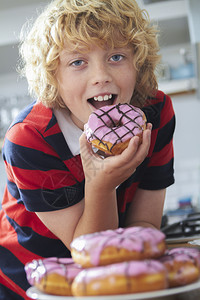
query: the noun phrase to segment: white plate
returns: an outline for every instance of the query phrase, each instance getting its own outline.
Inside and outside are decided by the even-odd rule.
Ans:
[[[170,296],[177,294],[184,293],[200,289],[200,280],[188,285],[180,287],[162,290],[158,291],[141,293],[129,294],[118,295],[106,296],[99,296],[81,297],[77,297],[57,296],[45,294],[39,291],[34,287],[29,288],[27,291],[27,297],[28,295],[31,299],[46,300],[73,300],[77,299],[84,300],[131,300],[137,300],[154,299],[159,297]]]

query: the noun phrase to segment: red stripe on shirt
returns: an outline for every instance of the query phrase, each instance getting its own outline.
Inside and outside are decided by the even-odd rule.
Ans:
[[[15,231],[15,230],[11,225],[7,219],[5,215],[4,215],[1,220],[1,230],[0,235],[1,245],[4,246],[5,244],[6,249],[10,251],[15,256],[24,264],[28,261],[32,260],[34,255],[34,257],[35,259],[40,258],[42,257],[35,254],[34,254],[19,244],[17,234]],[[23,253],[23,255],[20,254]],[[8,234],[9,231],[9,236]]]
[[[150,162],[148,166],[152,167],[153,166],[160,166],[160,165],[162,161],[162,165],[164,165],[168,163],[172,158],[174,156],[172,144],[172,141],[168,144],[162,149],[158,152],[154,153],[151,158]]]
[[[26,117],[23,122],[27,122],[26,121],[30,124],[32,123],[34,127],[36,127],[35,126],[40,128],[41,131],[42,127],[44,132],[52,117],[53,113],[51,109],[47,107],[46,107],[41,103],[37,102],[32,108],[32,109],[28,115]]]
[[[57,189],[76,184],[76,181],[72,174],[64,170],[51,170],[47,171],[33,170],[28,170],[10,166],[7,162],[6,165],[6,170],[8,178],[9,181],[14,182],[15,182],[19,189],[36,189],[40,188],[45,189],[51,189],[49,190]]]
[[[166,125],[166,124],[170,122],[170,121],[174,115],[174,111],[172,105],[172,103],[169,97],[169,96],[166,95],[166,100],[164,104],[164,106],[161,112],[160,119],[161,123],[160,121],[160,129]]]
[[[15,221],[18,225],[22,227],[25,226],[29,227],[34,231],[40,235],[50,238],[57,239],[57,238],[43,223],[37,216],[34,212],[27,211],[24,205],[16,202],[18,201],[13,197],[12,196],[6,188],[5,192],[7,195],[2,206],[6,213],[8,217],[9,217]],[[23,218],[20,217],[23,216]],[[6,221],[7,223],[7,218]]]
[[[78,156],[73,157],[69,160],[65,160],[64,162],[67,167],[72,174],[79,182],[83,181],[85,176],[84,173],[82,165],[82,163],[80,155],[76,155]]]
[[[122,192],[122,195],[119,195],[118,202],[118,209],[122,214],[125,211],[126,207],[126,205],[132,201],[133,197],[138,186],[138,182],[134,182],[132,185],[125,190],[125,194],[123,190]],[[123,201],[119,201],[122,199],[123,197]],[[131,196],[132,194],[132,198]]]
[[[59,157],[57,153],[50,147],[47,147],[48,144],[46,143],[44,139],[41,139],[41,136],[36,129],[25,123],[21,123],[16,125],[18,126],[14,126],[7,132],[6,136],[9,141],[17,145],[24,147],[29,148],[43,152],[49,155],[52,155],[56,157]],[[26,136],[26,138],[23,137]],[[24,135],[23,133],[24,130]]]
[[[151,157],[152,154],[154,149],[155,145],[157,139],[158,129],[154,129],[156,130],[152,130],[151,135],[151,142],[148,154],[148,155],[146,156]]]

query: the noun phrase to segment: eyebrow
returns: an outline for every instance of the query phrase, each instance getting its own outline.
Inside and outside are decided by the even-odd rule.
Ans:
[[[59,57],[60,61],[63,61],[69,58],[70,60],[71,56],[73,59],[73,56],[80,55],[81,53],[77,51],[72,51],[74,50],[70,51],[66,49],[63,49],[60,53]]]

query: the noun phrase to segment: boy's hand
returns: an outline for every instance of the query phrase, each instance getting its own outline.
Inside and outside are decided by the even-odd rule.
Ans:
[[[133,174],[136,169],[143,161],[147,155],[149,150],[151,139],[151,131],[152,125],[148,124],[146,129],[143,134],[142,144],[139,145],[139,138],[136,136],[131,139],[128,146],[121,154],[114,156],[110,156],[104,159],[102,159],[99,155],[94,153],[91,145],[87,141],[84,133],[80,138],[80,144],[81,156],[86,182],[92,184],[94,189],[107,191],[111,191]]]

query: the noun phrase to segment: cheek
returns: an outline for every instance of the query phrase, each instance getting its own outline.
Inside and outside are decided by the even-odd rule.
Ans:
[[[71,93],[73,89],[74,82],[69,75],[68,72],[58,69],[56,76],[57,81],[58,85],[58,90],[62,98],[63,97]]]
[[[122,75],[122,72],[120,75],[122,79],[123,77],[123,81],[125,85],[129,85],[132,84],[132,86],[135,86],[137,74],[137,72],[134,67],[133,65],[129,65],[124,71]]]
[[[70,100],[72,96],[74,92],[74,90],[73,85],[66,81],[67,82],[63,81],[65,82],[61,81],[59,81],[58,84],[58,91],[60,95],[66,104],[66,101],[67,103],[69,98]]]
[[[137,72],[133,66],[130,70],[130,71],[129,75],[130,73],[129,78],[130,76],[129,80],[132,81],[133,85],[135,86],[137,76]]]
[[[123,85],[125,92],[126,93],[130,96],[132,96],[133,93],[135,88],[136,82],[136,77],[134,76],[125,76],[123,79]]]

